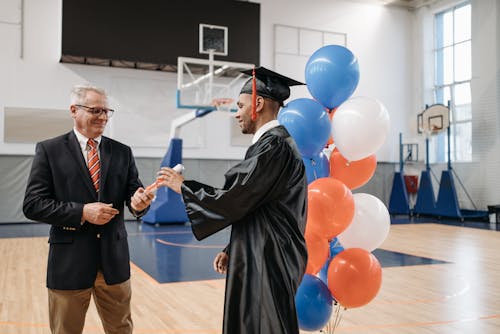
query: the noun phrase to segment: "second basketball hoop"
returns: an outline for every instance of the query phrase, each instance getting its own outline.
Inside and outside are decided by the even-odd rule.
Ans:
[[[418,133],[423,133],[428,136],[437,134],[445,130],[449,127],[449,111],[450,113],[449,107],[441,104],[435,104],[428,107],[421,113],[417,115],[417,126]]]
[[[212,101],[212,105],[216,107],[218,111],[226,112],[230,112],[233,106],[234,99],[230,98],[214,98]]]

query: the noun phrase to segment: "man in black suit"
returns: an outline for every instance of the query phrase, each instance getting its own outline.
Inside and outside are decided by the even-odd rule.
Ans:
[[[82,333],[87,310],[92,294],[106,333],[132,333],[130,302],[131,297],[129,252],[124,221],[124,202],[136,217],[143,216],[154,195],[143,189],[130,147],[102,135],[113,110],[109,109],[106,93],[99,88],[87,86],[77,86],[72,90],[70,111],[74,122],[73,130],[61,136],[38,143],[29,178],[23,205],[24,214],[30,219],[51,224],[49,241],[50,245],[48,257],[47,280],[51,333],[63,334]]]

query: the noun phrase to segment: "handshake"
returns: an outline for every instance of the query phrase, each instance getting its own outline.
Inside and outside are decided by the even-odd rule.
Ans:
[[[145,190],[150,193],[155,193],[159,187],[165,186],[180,194],[182,182],[184,181],[184,177],[181,175],[185,168],[182,164],[177,164],[175,167],[171,168],[166,167],[162,167],[157,173],[157,178],[155,182],[148,186]]]

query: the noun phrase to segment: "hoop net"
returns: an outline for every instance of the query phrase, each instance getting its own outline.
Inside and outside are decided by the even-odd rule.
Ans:
[[[212,100],[212,105],[216,107],[218,111],[224,112],[228,112],[230,111],[234,101],[234,99],[230,98],[215,98],[213,99]]]

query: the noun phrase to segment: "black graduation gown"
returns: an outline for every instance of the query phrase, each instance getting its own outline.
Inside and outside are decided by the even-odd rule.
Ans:
[[[247,151],[245,160],[233,167],[225,174],[226,182],[221,190],[193,181],[183,181],[182,194],[195,237],[200,240],[232,224],[231,238],[228,250],[229,260],[225,298],[223,334],[260,334],[299,333],[294,297],[306,268],[307,252],[303,235],[305,228],[307,204],[307,184],[304,165],[295,143],[283,125],[270,129],[253,145]]]

